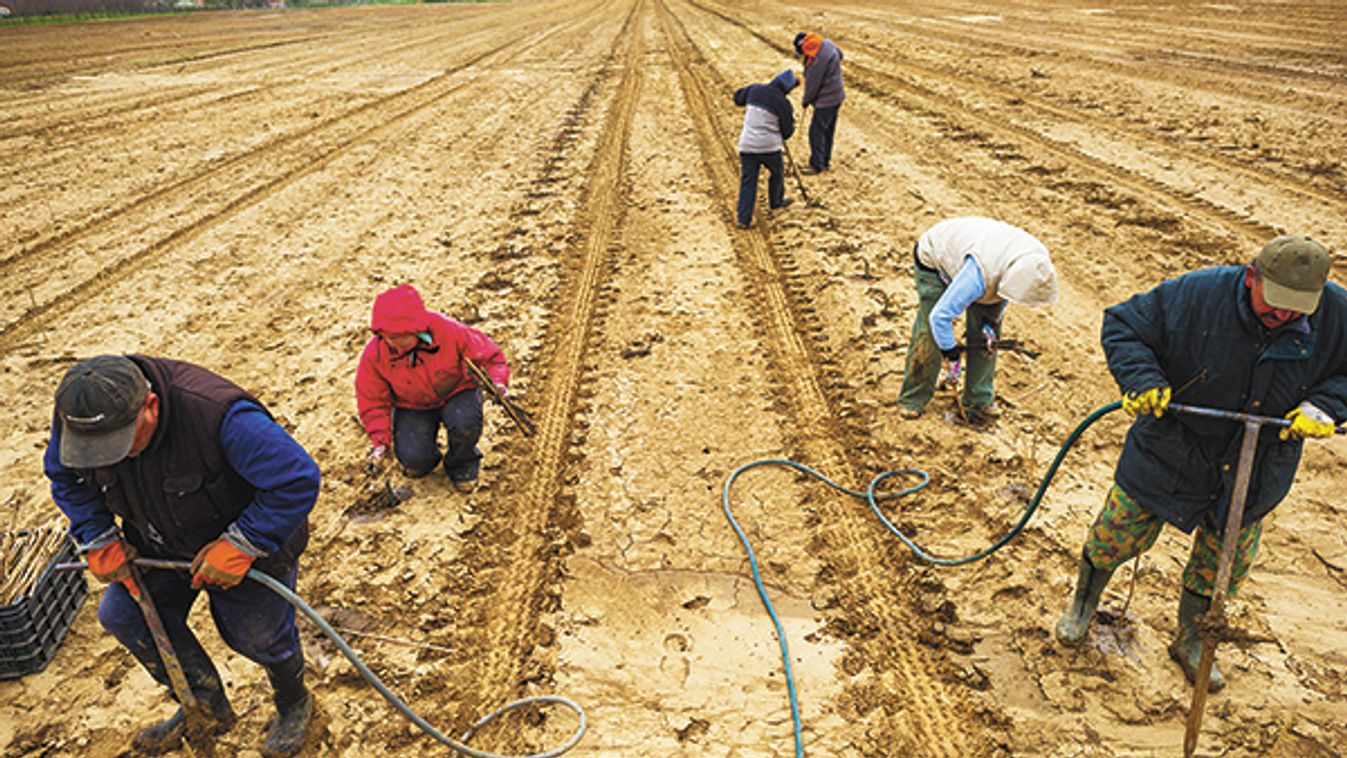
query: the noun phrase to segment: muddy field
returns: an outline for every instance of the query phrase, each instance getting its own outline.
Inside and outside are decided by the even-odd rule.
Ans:
[[[941,556],[968,554],[994,541],[1017,519],[1061,441],[1092,410],[1116,398],[1097,340],[1102,308],[1192,268],[1247,261],[1275,233],[1310,233],[1340,255],[1347,240],[1347,5],[1331,0],[1295,3],[658,0],[565,1],[211,14],[0,30],[0,387],[10,428],[0,449],[2,518],[13,528],[44,523],[55,515],[40,468],[55,383],[73,361],[101,352],[144,352],[193,360],[255,391],[319,461],[325,478],[299,585],[393,688],[448,732],[523,694],[564,693],[586,708],[591,728],[572,756],[792,756],[791,723],[777,644],[719,500],[724,477],[751,459],[788,456],[857,488],[886,468],[923,467],[933,484],[888,511],[907,533]],[[1103,600],[1109,619],[1079,652],[1060,648],[1050,633],[1073,587],[1080,543],[1106,492],[1126,426],[1116,413],[1086,432],[1025,533],[990,559],[952,570],[921,565],[860,502],[780,469],[749,472],[735,487],[735,512],[753,541],[791,644],[809,756],[1177,755],[1191,691],[1167,655],[1188,539],[1169,529],[1135,569],[1121,569]],[[1218,652],[1231,686],[1208,700],[1202,755],[1332,756],[1347,746],[1347,507],[1342,501],[1345,443],[1309,443],[1295,491],[1268,521],[1257,566],[1231,610],[1236,624],[1267,641]],[[374,295],[398,282],[414,282],[432,307],[491,333],[515,365],[514,396],[538,415],[539,435],[525,439],[490,407],[482,488],[464,497],[439,476],[410,483],[412,498],[389,508],[360,469],[368,447],[355,417],[352,379]],[[952,395],[940,393],[922,420],[900,421],[894,409],[915,301],[909,250],[917,234],[943,217],[973,213],[1011,220],[1047,243],[1062,278],[1062,298],[1049,310],[1009,309],[1006,330],[1040,355],[1006,354],[997,374],[1002,419],[985,431],[958,422]],[[797,30],[821,31],[844,49],[847,85],[832,173],[802,179],[812,204],[760,215],[753,231],[735,229],[737,88],[792,65],[790,42]],[[7,756],[123,756],[132,730],[171,711],[167,698],[97,624],[92,596],[47,671],[0,685],[0,752]],[[305,754],[416,756],[447,752],[394,714],[327,642],[301,621],[324,731]],[[251,757],[272,710],[262,670],[224,649],[202,608],[198,619],[242,716],[223,752]],[[474,743],[501,752],[534,752],[563,740],[575,722],[560,711],[486,730]]]

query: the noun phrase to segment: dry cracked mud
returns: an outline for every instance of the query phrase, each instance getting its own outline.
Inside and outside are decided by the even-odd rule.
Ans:
[[[922,467],[933,483],[887,512],[915,540],[945,557],[975,552],[1014,524],[1063,438],[1092,410],[1116,398],[1097,340],[1101,309],[1192,268],[1246,261],[1275,233],[1308,233],[1330,244],[1345,284],[1347,105],[1347,5],[1329,0],[1302,3],[655,0],[540,1],[200,14],[0,29],[0,366],[9,431],[0,447],[2,518],[16,528],[54,516],[40,467],[55,382],[72,362],[100,351],[163,354],[209,366],[255,392],[320,462],[325,478],[298,584],[393,688],[446,733],[519,696],[558,692],[584,705],[591,725],[575,756],[791,756],[791,723],[777,644],[719,500],[726,475],[754,458],[792,457],[856,489],[887,468]],[[756,550],[790,643],[810,756],[1171,755],[1179,753],[1190,690],[1166,654],[1188,542],[1171,529],[1105,596],[1107,616],[1080,651],[1058,647],[1050,632],[1073,587],[1077,549],[1108,487],[1126,423],[1114,414],[1086,432],[1024,534],[990,559],[956,569],[920,564],[860,502],[784,470],[753,470],[735,484],[734,507]],[[1231,686],[1208,700],[1202,754],[1335,756],[1347,742],[1347,543],[1341,485],[1347,448],[1341,440],[1310,444],[1292,497],[1269,518],[1258,566],[1231,610],[1237,624],[1267,641],[1218,652]],[[351,382],[374,294],[404,280],[416,284],[432,307],[487,330],[515,364],[514,396],[537,414],[539,435],[526,439],[489,407],[483,486],[465,497],[440,480],[367,480]],[[1004,416],[988,431],[958,423],[952,395],[939,394],[922,420],[899,420],[894,407],[915,302],[909,248],[935,220],[968,213],[995,216],[1027,228],[1050,247],[1062,278],[1062,299],[1048,310],[1009,309],[1006,331],[1038,354],[1005,354],[996,381]],[[124,756],[132,729],[171,710],[167,698],[96,623],[93,596],[46,671],[0,685],[0,752],[8,756]],[[735,229],[737,88],[793,65],[789,41],[807,28],[843,47],[847,79],[833,172],[787,181],[797,204]],[[416,756],[445,750],[401,719],[301,620],[324,732],[304,754]],[[253,756],[271,709],[263,674],[205,630],[242,718],[221,747]],[[515,754],[557,745],[575,725],[566,713],[540,710],[485,730],[473,744]]]

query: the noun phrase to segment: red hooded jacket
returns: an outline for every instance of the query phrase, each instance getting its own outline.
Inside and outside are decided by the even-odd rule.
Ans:
[[[375,332],[360,356],[355,382],[358,412],[365,431],[374,445],[388,445],[391,441],[391,411],[393,407],[423,410],[439,408],[450,396],[477,386],[463,366],[462,358],[470,358],[502,389],[508,385],[510,368],[500,347],[482,332],[438,313],[427,310],[416,290],[405,283],[378,296],[374,305],[370,328]],[[396,355],[380,334],[414,332],[423,335],[417,347]]]

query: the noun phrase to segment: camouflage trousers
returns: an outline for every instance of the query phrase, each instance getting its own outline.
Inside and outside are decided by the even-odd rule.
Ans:
[[[1085,547],[1086,556],[1096,568],[1111,571],[1153,546],[1165,522],[1135,502],[1128,494],[1115,484],[1109,491],[1103,508],[1090,529]],[[1183,584],[1188,590],[1209,598],[1213,593],[1221,545],[1220,537],[1200,527],[1196,530],[1188,562],[1183,573]],[[1228,595],[1234,595],[1243,579],[1247,576],[1256,555],[1261,534],[1261,521],[1242,529],[1238,536]]]

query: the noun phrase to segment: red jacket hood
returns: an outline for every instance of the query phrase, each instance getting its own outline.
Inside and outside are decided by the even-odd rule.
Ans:
[[[376,332],[401,333],[425,331],[429,327],[431,318],[419,294],[411,284],[404,284],[379,294],[374,303],[371,321],[371,329]]]

